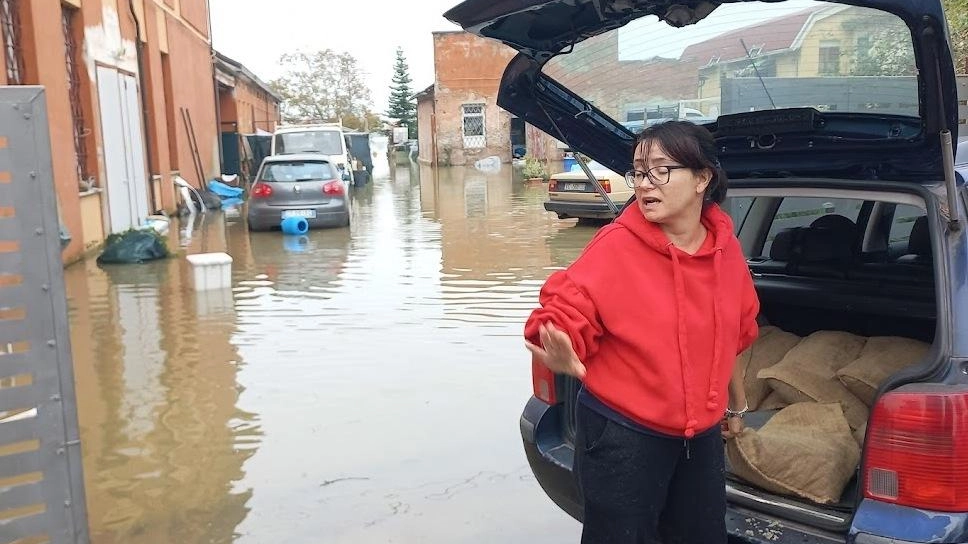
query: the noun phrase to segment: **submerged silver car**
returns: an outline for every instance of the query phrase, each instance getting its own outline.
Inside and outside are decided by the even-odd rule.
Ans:
[[[306,219],[310,228],[327,227],[347,227],[350,223],[347,189],[336,167],[327,160],[313,154],[271,156],[266,158],[261,166],[250,191],[247,216],[249,230],[268,230],[280,227],[281,222],[288,217],[300,217]]]

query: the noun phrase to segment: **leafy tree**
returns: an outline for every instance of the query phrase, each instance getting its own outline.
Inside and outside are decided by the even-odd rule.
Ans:
[[[851,74],[857,76],[910,76],[915,74],[916,66],[910,32],[906,26],[898,25],[884,26],[871,30],[866,41],[858,45],[854,64]]]
[[[320,51],[283,54],[279,62],[284,68],[284,75],[269,84],[284,99],[282,116],[286,122],[342,122],[348,126],[351,121],[360,125],[352,128],[363,128],[368,119],[371,127],[379,123],[370,110],[371,102],[370,90],[363,81],[364,74],[355,67],[359,64],[351,54],[325,49]]]
[[[954,60],[956,72],[961,74],[968,73],[968,0],[942,0],[949,29],[950,38],[953,49]]]
[[[412,83],[407,62],[402,49],[398,47],[396,51],[396,55],[390,95],[387,116],[391,118],[400,120],[401,124],[407,126],[410,137],[415,138],[417,133],[416,114],[416,105],[412,98],[414,93],[410,85]]]

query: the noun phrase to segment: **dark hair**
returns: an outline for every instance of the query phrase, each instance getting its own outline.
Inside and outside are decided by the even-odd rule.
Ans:
[[[720,165],[715,141],[710,132],[703,127],[687,121],[667,121],[646,128],[638,134],[634,150],[644,142],[657,142],[670,158],[682,165],[697,171],[707,169],[714,173],[705,191],[705,200],[719,204],[725,199],[728,183],[727,175]]]

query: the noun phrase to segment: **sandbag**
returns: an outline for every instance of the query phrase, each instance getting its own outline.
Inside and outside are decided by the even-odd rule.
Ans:
[[[777,410],[787,407],[789,405],[777,391],[772,391],[760,404],[756,410],[760,411]]]
[[[870,337],[865,345],[858,358],[846,366],[837,371],[837,377],[846,388],[868,406],[872,408],[878,387],[886,379],[904,368],[920,361],[930,348],[929,344],[917,340],[900,337]]]
[[[863,450],[863,446],[866,438],[867,422],[859,428],[853,432],[853,436],[859,447]]]
[[[848,390],[837,378],[836,372],[856,359],[864,346],[866,338],[841,331],[818,331],[806,337],[786,354],[780,362],[759,372],[758,377],[768,380],[770,387],[790,404],[808,401],[823,402],[839,402],[843,407],[845,416],[852,429],[856,429],[865,423],[869,415],[868,407]]]
[[[860,459],[861,450],[854,438],[839,403],[817,403],[809,402],[791,405],[777,413],[759,430],[745,428],[740,435],[726,441],[726,450],[731,472],[749,483],[771,492],[801,497],[820,504],[829,504],[838,502]]]
[[[782,330],[774,326],[765,326],[760,328],[758,338],[749,348],[737,356],[736,364],[744,370],[744,386],[747,400],[750,410],[758,410],[763,402],[772,392],[768,382],[758,377],[759,371],[777,364],[791,348],[798,344],[801,340],[799,336]]]

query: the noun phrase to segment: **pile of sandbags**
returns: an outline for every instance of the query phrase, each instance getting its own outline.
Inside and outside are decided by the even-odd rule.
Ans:
[[[822,504],[836,503],[853,475],[860,458],[869,411],[879,386],[885,379],[907,366],[917,363],[927,352],[929,345],[919,341],[897,337],[863,337],[840,331],[819,331],[802,338],[774,327],[763,327],[757,341],[736,359],[744,373],[744,385],[751,410],[780,410],[760,429],[747,428],[738,436],[727,442],[727,455],[732,473],[755,485],[772,492],[801,497]]]

